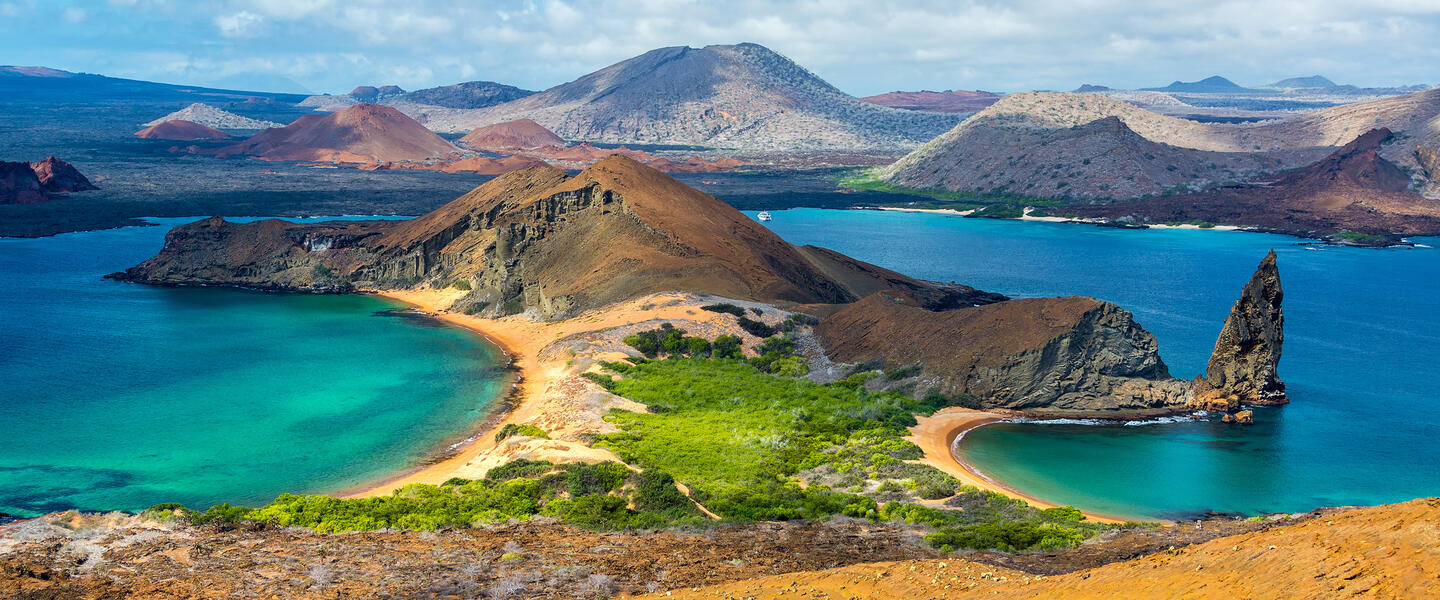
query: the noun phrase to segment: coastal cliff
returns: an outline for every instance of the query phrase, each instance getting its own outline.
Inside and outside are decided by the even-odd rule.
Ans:
[[[1159,355],[1155,337],[1136,323],[1130,313],[1113,304],[1085,297],[1019,299],[954,310],[932,311],[899,294],[881,292],[853,304],[821,322],[816,329],[832,360],[858,363],[881,359],[891,366],[922,364],[921,382],[935,390],[972,396],[987,407],[1023,410],[1102,412],[1170,411],[1188,402],[1188,384],[1172,377]]]
[[[1271,250],[1261,262],[1251,279],[1244,287],[1225,322],[1209,361],[1205,375],[1197,377],[1194,382],[1196,407],[1233,413],[1242,405],[1275,405],[1288,403],[1284,385],[1277,372],[1284,339],[1283,328],[1284,318],[1281,306],[1283,295],[1275,252]]]

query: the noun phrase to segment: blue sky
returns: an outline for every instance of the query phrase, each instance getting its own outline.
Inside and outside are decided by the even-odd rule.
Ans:
[[[117,76],[187,84],[230,83],[278,89],[295,84],[313,92],[344,92],[359,84],[397,84],[409,90],[482,78],[540,90],[657,47],[756,42],[785,54],[847,92],[858,95],[913,89],[1070,89],[1084,82],[1138,88],[1222,74],[1244,85],[1259,85],[1288,76],[1323,74],[1339,82],[1370,86],[1440,82],[1440,0],[1127,2],[1104,0],[1024,0],[989,2],[814,0],[797,2],[656,0],[513,0],[500,2],[332,0],[184,1],[178,0],[0,0],[0,64],[38,65]]]

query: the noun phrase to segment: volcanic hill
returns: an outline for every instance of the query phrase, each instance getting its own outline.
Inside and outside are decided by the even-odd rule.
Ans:
[[[285,127],[266,130],[242,142],[222,148],[216,153],[220,156],[247,155],[266,160],[305,161],[309,160],[356,163],[414,160],[420,160],[458,151],[456,147],[394,108],[371,104],[359,104],[327,115],[306,115]]]
[[[1440,146],[1440,88],[1404,95],[1316,110],[1289,119],[1240,124],[1199,122],[1162,115],[1102,94],[1030,92],[1009,95],[875,174],[883,181],[909,188],[1080,200],[1086,203],[1134,199],[1149,195],[1197,192],[1275,178],[1276,174],[1311,165],[1375,129],[1384,128],[1396,134],[1391,143],[1379,145],[1379,156],[1410,172],[1417,188],[1432,196],[1440,191],[1436,176]],[[1399,234],[1412,229],[1402,225],[1391,231]]]
[[[1382,128],[1367,132],[1316,163],[1255,184],[1224,187],[1202,193],[1173,195],[1109,204],[1075,204],[1059,210],[1084,216],[1131,217],[1156,222],[1199,220],[1256,227],[1295,234],[1328,237],[1347,231],[1378,236],[1431,234],[1440,233],[1440,200],[1428,198],[1411,190],[1411,175],[1381,156],[1383,144],[1396,143],[1390,130]]]
[[[310,96],[299,102],[299,106],[330,112],[361,103],[373,103],[400,107],[408,113],[419,108],[414,105],[455,109],[476,109],[492,106],[527,96],[536,92],[490,81],[472,81],[451,85],[406,92],[396,86],[360,86],[345,94]]]
[[[612,156],[571,177],[556,169],[538,168],[505,174],[425,216],[402,222],[359,222],[298,225],[273,219],[240,225],[213,218],[174,229],[160,254],[119,277],[161,285],[214,284],[300,291],[343,292],[358,288],[408,287],[418,281],[469,281],[473,291],[456,304],[457,308],[496,316],[525,311],[542,318],[560,317],[651,292],[682,290],[770,302],[848,303],[877,288],[908,292],[932,306],[965,304],[965,299],[995,297],[963,286],[942,286],[920,281],[834,253],[817,253],[790,245],[764,227],[720,201],[623,156]],[[846,273],[843,281],[828,273]]]
[[[476,127],[524,118],[532,119],[564,138],[614,143],[687,144],[729,148],[764,149],[908,149],[934,137],[958,123],[956,116],[893,109],[864,102],[840,91],[787,58],[759,45],[747,43],[727,46],[661,48],[605,68],[568,83],[502,105],[471,111],[426,111],[427,124],[440,131],[466,132]]]
[[[279,123],[254,119],[226,111],[204,103],[192,103],[184,108],[143,124],[147,127],[152,127],[170,121],[185,121],[216,129],[222,129],[259,130],[284,126]]]
[[[194,122],[177,119],[163,122],[137,131],[134,135],[141,138],[166,140],[187,141],[206,139],[226,139],[231,137],[229,133]]]
[[[907,110],[950,113],[979,111],[993,104],[1002,97],[997,94],[981,91],[952,90],[939,92],[931,91],[907,92],[899,91],[859,98],[860,100],[874,104]]]
[[[508,150],[540,148],[546,146],[564,146],[567,142],[549,130],[530,119],[519,119],[517,120],[476,128],[457,141],[459,145],[471,148],[493,150]]]
[[[910,188],[1018,194],[1027,196],[1128,199],[1161,192],[1169,188],[1241,180],[1275,168],[1299,166],[1324,155],[1317,151],[1240,152],[1239,143],[1215,134],[1215,126],[1157,114],[1100,94],[1026,92],[1009,95],[877,173],[885,181]]]

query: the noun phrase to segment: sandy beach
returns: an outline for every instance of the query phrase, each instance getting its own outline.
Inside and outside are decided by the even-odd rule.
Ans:
[[[917,425],[911,428],[912,435],[906,438],[921,447],[925,455],[920,461],[939,469],[957,478],[964,484],[1021,499],[1040,509],[1053,508],[1059,505],[1022,493],[987,477],[972,466],[962,461],[952,450],[955,440],[971,430],[1000,420],[1011,415],[954,407],[943,409],[928,417],[917,417]],[[1126,520],[1085,511],[1088,520],[1107,523],[1119,523]]]
[[[596,360],[618,360],[623,354],[587,353],[578,355],[568,349],[555,347],[558,341],[646,321],[665,320],[700,333],[711,327],[710,336],[733,333],[752,345],[759,340],[726,322],[719,313],[704,311],[698,307],[715,299],[694,294],[665,293],[636,298],[561,321],[536,321],[520,316],[490,319],[445,310],[464,292],[452,289],[374,291],[379,295],[406,303],[428,314],[486,337],[511,357],[519,377],[505,413],[490,418],[491,427],[448,457],[402,475],[349,493],[346,497],[380,496],[414,483],[439,484],[453,477],[480,478],[488,469],[517,458],[595,462],[621,460],[608,450],[589,447],[580,441],[583,435],[610,428],[601,418],[611,407],[643,412],[645,406],[606,394],[579,374],[593,367]],[[534,424],[549,433],[552,439],[512,438],[496,443],[494,436],[507,424]],[[597,396],[609,396],[608,400],[596,402]]]
[[[860,207],[884,211],[914,212],[921,213],[940,214],[956,216],[966,216],[975,212],[974,209],[966,210],[942,209],[906,208],[900,207]]]

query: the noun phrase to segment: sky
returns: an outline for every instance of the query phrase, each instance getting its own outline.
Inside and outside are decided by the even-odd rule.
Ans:
[[[859,96],[898,90],[982,89],[996,92],[1073,88],[1085,82],[1121,88],[1153,87],[1220,74],[1244,85],[1262,85],[1285,77],[1322,74],[1340,83],[1373,86],[1440,83],[1440,0],[1189,1],[1145,2],[1090,0],[932,1],[803,0],[790,2],[747,0],[509,0],[505,1],[369,0],[96,0],[0,0],[0,64],[33,65],[162,82],[292,92],[345,92],[358,85],[396,84],[408,90],[473,80],[491,80],[539,91],[658,47],[756,42],[784,54],[844,91]]]

